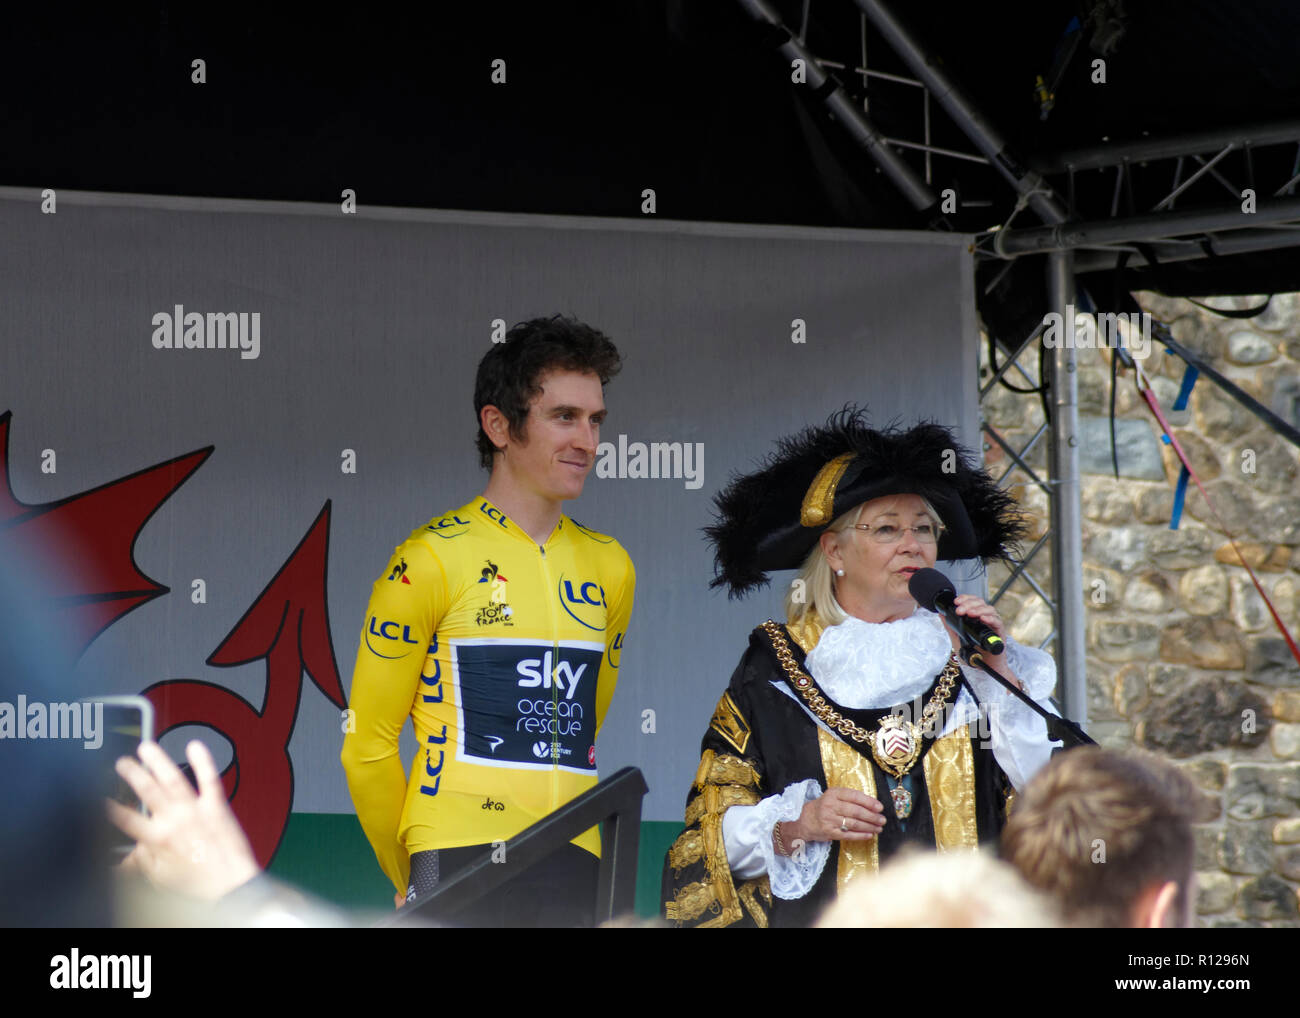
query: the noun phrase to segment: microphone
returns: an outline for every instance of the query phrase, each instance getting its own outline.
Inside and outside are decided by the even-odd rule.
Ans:
[[[944,574],[934,569],[924,568],[916,571],[909,580],[909,592],[920,606],[944,616],[968,647],[978,644],[990,656],[1000,655],[1005,649],[1005,643],[992,628],[980,621],[956,613],[954,605],[956,590]]]

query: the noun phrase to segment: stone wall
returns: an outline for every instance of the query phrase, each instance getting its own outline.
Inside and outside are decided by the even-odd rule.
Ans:
[[[1103,746],[1146,748],[1178,763],[1202,791],[1197,823],[1198,921],[1202,926],[1300,926],[1300,670],[1215,517],[1192,483],[1179,529],[1168,529],[1179,462],[1135,388],[1131,372],[1121,372],[1115,394],[1121,479],[1112,476],[1109,430],[1109,350],[1080,350],[1079,380],[1089,731]],[[1189,409],[1170,418],[1175,434],[1288,628],[1300,636],[1300,452],[1202,376],[1196,383]],[[1246,321],[1221,318],[1184,300],[1143,293],[1139,300],[1182,344],[1201,353],[1227,377],[1291,424],[1300,426],[1300,294],[1278,295],[1263,315]],[[998,387],[985,401],[984,416],[1018,450],[1044,420],[1038,397],[1013,394]],[[1016,581],[999,604],[1015,638],[1037,646],[1051,631],[1051,614],[1023,580]],[[1156,342],[1142,364],[1168,417],[1185,366]],[[1016,490],[1035,523],[1026,551],[1043,531],[1048,503],[1031,485]],[[1030,570],[1046,591],[1051,587],[1046,545]],[[997,477],[1011,461],[996,447],[986,450],[986,463]],[[1254,307],[1262,298],[1209,298],[1219,307]],[[1046,478],[1044,439],[1027,459]],[[1008,573],[996,566],[989,570],[990,593],[997,590]],[[1029,384],[1012,371],[1010,381]]]

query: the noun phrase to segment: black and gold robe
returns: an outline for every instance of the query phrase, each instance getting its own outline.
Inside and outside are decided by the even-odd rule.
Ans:
[[[788,676],[769,637],[761,626],[751,634],[749,647],[731,678],[702,741],[701,761],[685,805],[686,828],[667,853],[663,876],[664,916],[679,926],[808,926],[850,881],[878,869],[880,863],[908,844],[944,850],[970,848],[999,837],[1012,787],[987,745],[972,737],[966,724],[942,738],[924,738],[924,754],[909,772],[914,808],[904,824],[894,815],[887,775],[872,758],[868,745],[842,740],[818,726],[797,700],[772,684]],[[800,899],[785,900],[771,896],[767,875],[737,882],[729,868],[722,830],[723,813],[733,805],[751,805],[807,778],[815,778],[823,789],[848,786],[882,801],[887,824],[877,837],[866,841],[834,841],[826,864],[811,891]],[[820,637],[822,624],[809,615],[799,624],[783,628],[797,670]],[[870,713],[876,720],[892,712],[888,709],[843,712],[858,718]]]

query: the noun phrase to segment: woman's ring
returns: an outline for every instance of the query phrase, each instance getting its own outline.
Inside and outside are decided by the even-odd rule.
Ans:
[[[848,830],[847,818],[841,816],[841,821],[840,832],[847,832]]]

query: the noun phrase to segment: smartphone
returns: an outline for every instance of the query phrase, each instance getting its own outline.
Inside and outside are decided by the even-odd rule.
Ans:
[[[124,756],[137,757],[138,748],[142,741],[153,741],[155,717],[153,703],[137,694],[85,698],[82,703],[88,706],[95,727],[101,737],[99,746],[86,750],[94,754],[94,766],[106,775],[105,784],[110,790],[110,797],[129,809],[146,812],[134,791],[116,772],[114,765],[118,758]],[[109,849],[112,862],[117,863],[134,847],[134,841],[110,824]]]

